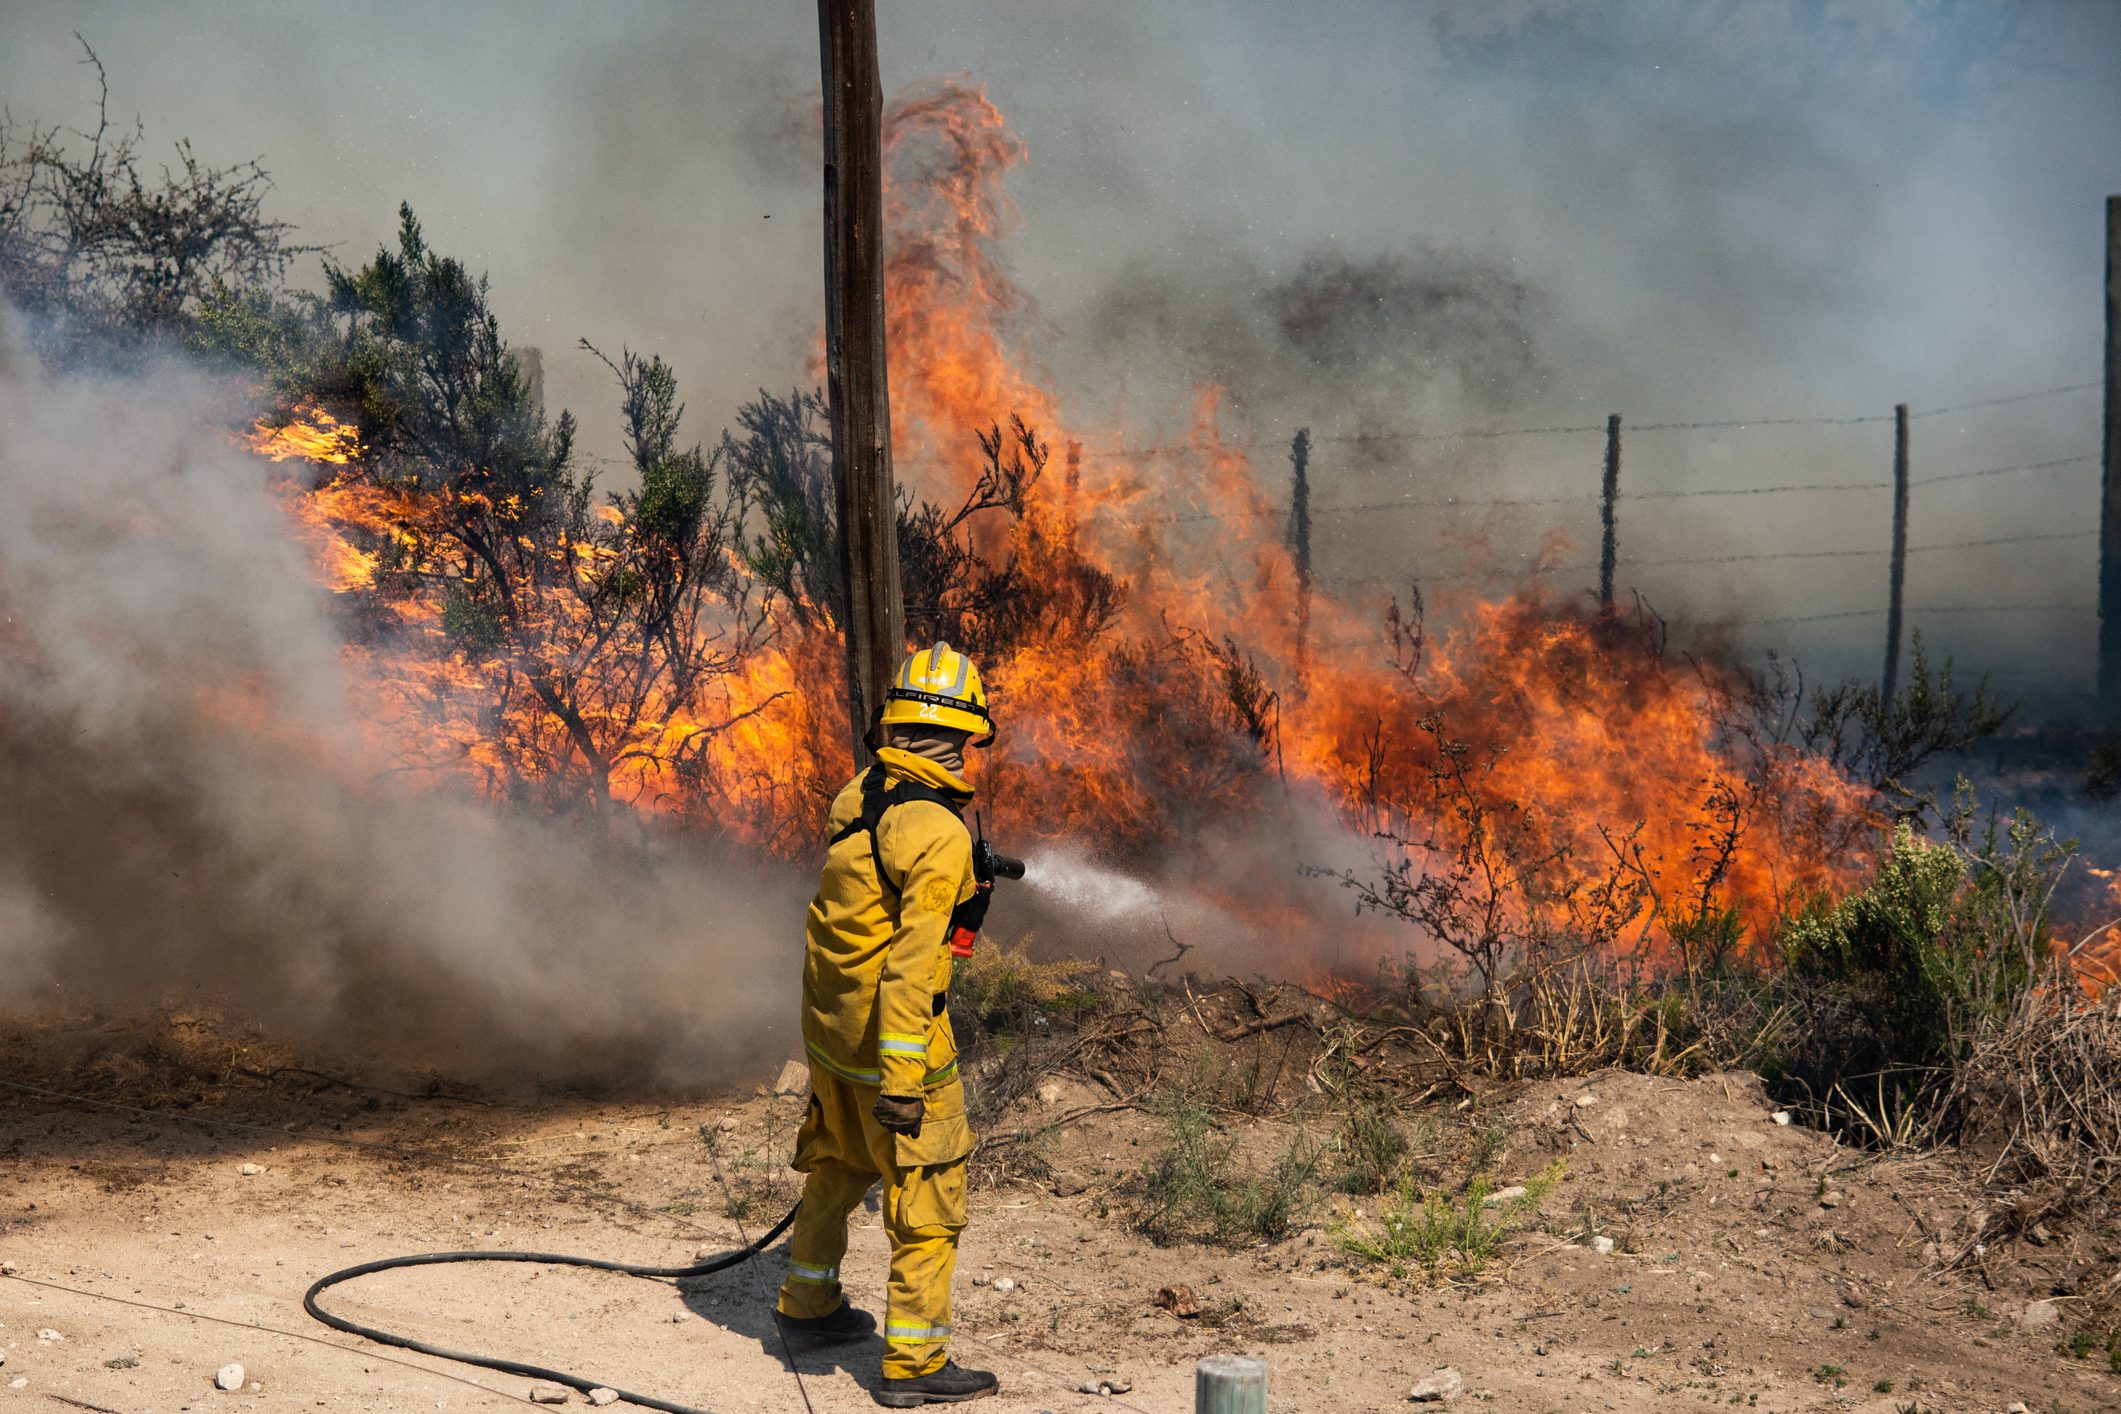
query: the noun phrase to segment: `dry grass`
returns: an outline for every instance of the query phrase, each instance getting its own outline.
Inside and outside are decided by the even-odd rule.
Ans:
[[[1950,1091],[1951,1100],[1966,1111],[1968,1138],[1999,1145],[1988,1176],[2016,1181],[2046,1180],[2083,1194],[2109,1194],[2121,1176],[2121,990],[2110,989],[2098,999],[2087,998],[2072,974],[2058,967],[2040,987],[2030,989],[2009,1017],[1975,1042]]]

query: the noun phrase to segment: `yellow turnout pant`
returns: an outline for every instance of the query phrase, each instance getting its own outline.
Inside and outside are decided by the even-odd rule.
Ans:
[[[920,1139],[908,1139],[881,1128],[871,1112],[879,1089],[842,1079],[813,1062],[811,1105],[800,1132],[793,1167],[807,1176],[791,1242],[791,1268],[777,1301],[780,1312],[801,1319],[831,1314],[842,1302],[839,1266],[847,1245],[847,1217],[877,1179],[883,1182],[882,1215],[892,1246],[884,1336],[887,1344],[882,1373],[891,1378],[912,1378],[932,1372],[944,1362],[951,1318],[951,1291],[958,1237],[966,1222],[965,1128],[962,1087],[956,1078],[926,1091],[928,1111]]]

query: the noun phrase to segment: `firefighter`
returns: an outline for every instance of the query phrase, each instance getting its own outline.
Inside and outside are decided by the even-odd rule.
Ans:
[[[875,1329],[875,1319],[845,1301],[840,1276],[849,1213],[878,1178],[883,1182],[881,1213],[892,1245],[879,1403],[896,1409],[976,1399],[999,1389],[995,1375],[958,1367],[947,1355],[957,1239],[966,1222],[966,1159],[973,1147],[946,1000],[955,936],[964,950],[979,927],[992,881],[975,878],[972,839],[961,817],[974,792],[962,777],[967,742],[985,747],[994,736],[978,669],[966,656],[941,642],[910,657],[889,690],[870,740],[877,759],[840,792],[829,813],[830,838],[819,887],[807,914],[802,1023],[812,1088],[792,1167],[807,1176],[792,1236],[790,1269],[776,1308],[782,1329],[818,1340],[859,1340]]]

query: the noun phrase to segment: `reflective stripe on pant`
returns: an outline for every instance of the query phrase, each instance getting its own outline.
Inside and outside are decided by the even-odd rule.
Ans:
[[[951,1316],[951,1293],[958,1237],[966,1222],[966,1175],[962,1154],[937,1163],[901,1164],[904,1158],[921,1158],[922,1141],[907,1142],[880,1128],[871,1113],[878,1091],[873,1087],[852,1084],[813,1065],[813,1097],[799,1138],[794,1167],[808,1175],[791,1240],[791,1268],[779,1295],[779,1310],[794,1317],[829,1315],[841,1302],[840,1266],[847,1244],[846,1219],[874,1181],[883,1180],[882,1218],[892,1245],[888,1299],[882,1332],[887,1343],[882,1372],[888,1377],[909,1378],[933,1372],[945,1359]],[[954,1080],[928,1096],[937,1109],[962,1111],[961,1091]]]

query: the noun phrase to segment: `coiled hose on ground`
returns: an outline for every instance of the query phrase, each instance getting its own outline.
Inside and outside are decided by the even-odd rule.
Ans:
[[[564,1385],[586,1394],[597,1387],[610,1388],[620,1400],[668,1414],[713,1414],[706,1410],[624,1390],[618,1386],[526,1363],[457,1351],[363,1325],[328,1312],[318,1302],[319,1295],[333,1286],[363,1276],[400,1268],[470,1262],[516,1262],[583,1267],[651,1279],[679,1279],[702,1276],[729,1268],[758,1256],[791,1225],[798,1209],[792,1208],[773,1227],[743,1248],[689,1266],[654,1267],[562,1254],[508,1251],[459,1251],[419,1254],[381,1259],[329,1273],[310,1285],[301,1302],[310,1316],[329,1327],[382,1344],[418,1352],[452,1361]]]

